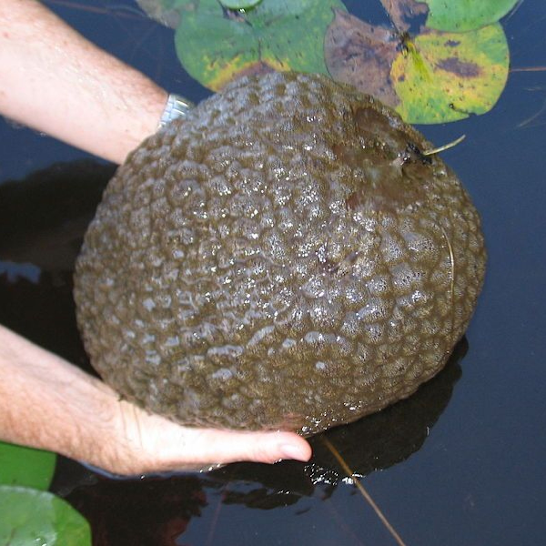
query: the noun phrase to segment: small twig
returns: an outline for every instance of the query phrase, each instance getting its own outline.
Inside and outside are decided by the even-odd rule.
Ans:
[[[443,226],[440,225],[440,228],[447,244],[449,253],[450,261],[450,268],[451,272],[450,287],[451,313],[451,333],[453,333],[455,326],[455,296],[454,292],[455,288],[455,258],[453,249],[449,238]]]
[[[546,66],[534,66],[532,67],[528,67],[512,68],[511,67],[510,72],[542,72],[546,71]]]
[[[546,98],[540,108],[540,109],[531,116],[518,124],[517,127],[520,128],[528,127],[534,125],[530,125],[546,110]]]
[[[518,1],[515,5],[510,11],[504,18],[504,20],[505,22],[512,18],[518,11],[523,3],[524,0],[518,0]]]
[[[455,265],[454,254],[452,246],[447,234],[443,226],[440,226],[443,235],[446,241],[448,248],[450,259],[451,276],[450,289],[450,294],[451,298],[452,308],[454,307],[454,294],[455,272]]]
[[[354,472],[350,468],[339,452],[327,438],[322,434],[321,439],[326,446],[331,452],[340,464],[343,470],[353,482],[361,494],[375,512],[380,520],[391,534],[399,546],[406,546],[403,540],[393,527],[370,495],[359,480],[354,476]]]
[[[423,151],[421,155],[427,156],[434,155],[454,147],[463,141],[466,137],[466,135],[463,135],[451,142],[442,146],[428,150]]]

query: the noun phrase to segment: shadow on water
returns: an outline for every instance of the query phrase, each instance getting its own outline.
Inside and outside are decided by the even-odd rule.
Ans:
[[[430,431],[448,404],[454,387],[461,375],[460,361],[466,353],[468,346],[464,338],[458,345],[445,369],[410,398],[350,425],[336,428],[311,439],[314,455],[309,463],[284,462],[273,465],[250,463],[232,464],[209,473],[117,480],[108,478],[60,456],[51,490],[66,499],[88,519],[92,526],[95,543],[103,545],[138,544],[162,545],[177,544],[174,540],[184,532],[191,518],[197,517],[215,493],[222,494],[222,505],[240,505],[251,509],[266,510],[297,504],[301,499],[319,494],[324,499],[330,497],[338,485],[392,466],[407,459],[423,445]],[[72,270],[85,231],[114,168],[89,161],[56,165],[31,175],[24,181],[8,182],[0,186],[0,228],[6,235],[0,244],[0,297],[5,304],[0,307],[0,322],[92,373],[76,327],[72,291]],[[337,449],[354,474],[348,477],[324,441],[324,436]]]
[[[3,183],[0,187],[0,240],[0,298],[3,303],[0,307],[0,323],[24,336],[39,345],[90,371],[76,325],[72,295],[72,273],[76,257],[82,242],[86,227],[92,218],[105,186],[114,171],[114,167],[90,161],[80,161],[68,164],[58,164],[30,175],[24,180]]]

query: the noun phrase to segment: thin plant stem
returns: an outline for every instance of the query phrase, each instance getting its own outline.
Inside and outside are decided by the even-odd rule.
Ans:
[[[327,438],[323,435],[321,439],[326,446],[331,452],[340,464],[343,470],[353,482],[363,497],[368,503],[386,528],[393,537],[399,546],[406,546],[406,545],[400,536],[391,524],[378,506],[359,480],[354,476],[354,472],[350,468],[339,452]]]

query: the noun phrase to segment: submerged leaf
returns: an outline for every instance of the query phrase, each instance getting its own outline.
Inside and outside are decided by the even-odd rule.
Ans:
[[[324,61],[323,44],[325,32],[333,17],[332,8],[345,9],[340,0],[264,0],[251,10],[243,13],[223,9],[217,0],[201,0],[194,11],[186,11],[176,32],[175,40],[178,57],[188,73],[205,86],[216,91],[235,78],[246,74],[267,72],[271,70],[328,73]]]
[[[504,16],[517,4],[518,0],[458,0],[455,2],[448,2],[445,0],[419,0],[429,5],[429,13],[426,24],[430,28],[447,31],[462,32],[470,30],[474,30],[499,21]]]
[[[396,29],[400,32],[408,31],[410,27],[409,21],[419,15],[426,14],[428,10],[427,6],[418,0],[380,0],[384,8]]]
[[[181,12],[187,9],[189,10],[193,9],[197,0],[135,0],[140,7],[148,16],[164,25],[172,28],[176,28],[180,22]]]
[[[91,546],[91,541],[90,527],[84,517],[80,514],[65,501],[50,493],[21,487],[0,486],[0,544],[18,545],[35,544],[51,546]]]
[[[16,485],[30,487],[41,490],[45,490],[49,487],[55,469],[56,455],[50,452],[0,442],[0,484],[5,485]]]
[[[397,55],[397,49],[401,41],[394,32],[385,28],[371,25],[341,10],[335,10],[335,17],[327,31],[324,44],[324,51],[327,68],[334,80],[352,85],[362,92],[372,95],[391,107],[395,107],[400,102],[394,90],[390,78],[391,66]]]
[[[476,31],[464,33],[445,33],[432,30],[416,37],[413,43],[408,41],[405,52],[399,54],[392,67],[391,76],[396,92],[401,100],[397,110],[407,122],[428,124],[459,120],[467,117],[471,114],[482,114],[490,110],[497,101],[506,83],[509,66],[509,54],[508,45],[502,27],[498,24],[493,24]]]

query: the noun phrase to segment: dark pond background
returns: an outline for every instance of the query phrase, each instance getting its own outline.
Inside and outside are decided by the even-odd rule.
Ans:
[[[482,215],[489,253],[488,274],[476,315],[455,357],[446,370],[411,399],[351,426],[330,432],[326,437],[341,453],[408,545],[482,546],[497,545],[544,545],[546,533],[546,360],[546,71],[513,71],[501,100],[490,114],[450,125],[420,127],[430,140],[442,145],[465,133],[466,141],[442,155],[463,180]],[[380,545],[396,544],[328,450],[323,437],[315,439],[316,458],[310,464],[288,463],[272,466],[253,464],[232,465],[211,474],[117,481],[100,476],[72,461],[61,459],[51,490],[64,497],[91,521],[95,545]],[[0,322],[85,368],[87,364],[75,327],[71,297],[71,266],[84,229],[114,168],[94,160],[82,152],[0,119]],[[132,2],[50,1],[44,2],[94,42],[148,74],[160,84],[197,102],[209,93],[186,77],[175,56],[172,31],[144,17]],[[546,66],[546,4],[541,0],[524,0],[514,14],[502,21],[510,43],[513,69]],[[373,22],[386,20],[379,1],[346,1],[349,11]]]

